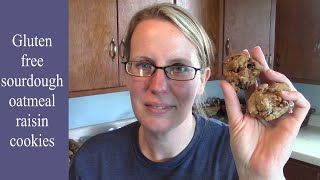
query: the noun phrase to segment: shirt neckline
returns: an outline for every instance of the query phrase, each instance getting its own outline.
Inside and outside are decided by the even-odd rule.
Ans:
[[[182,163],[184,162],[184,161],[192,151],[196,149],[203,136],[202,133],[204,128],[205,122],[204,118],[199,118],[199,115],[194,115],[194,116],[196,120],[196,125],[194,134],[190,142],[185,149],[181,152],[175,157],[167,161],[163,162],[155,162],[148,159],[141,151],[139,146],[138,141],[139,128],[141,124],[137,122],[133,130],[133,137],[132,135],[133,141],[133,148],[135,156],[142,165],[148,168],[150,168],[158,170],[169,170],[174,168],[178,166]]]

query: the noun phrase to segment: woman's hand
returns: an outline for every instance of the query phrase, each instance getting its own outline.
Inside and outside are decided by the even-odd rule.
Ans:
[[[283,99],[295,102],[294,103],[293,113],[287,113],[279,118],[270,122],[268,122],[254,118],[248,112],[244,114],[242,113],[240,104],[237,95],[231,85],[225,81],[221,81],[221,86],[224,96],[227,109],[231,141],[231,146],[240,179],[284,179],[283,170],[285,164],[288,160],[292,151],[292,147],[301,125],[310,107],[309,103],[302,94],[297,91],[287,77],[279,73],[269,69],[262,51],[259,46],[252,50],[252,57],[263,65],[263,70],[260,76],[261,83],[284,82],[291,86],[291,91],[284,91],[279,94]],[[255,88],[256,87],[251,87],[246,91],[246,95],[248,98]],[[248,53],[248,51],[244,51],[243,53]]]

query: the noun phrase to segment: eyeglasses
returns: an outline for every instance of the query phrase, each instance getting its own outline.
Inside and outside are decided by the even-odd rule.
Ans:
[[[167,77],[172,80],[182,81],[186,81],[194,79],[197,72],[197,71],[201,70],[201,68],[197,68],[185,65],[174,65],[161,67],[157,66],[154,65],[149,62],[141,61],[130,61],[122,63],[125,64],[125,69],[128,74],[133,76],[142,77],[151,77],[157,69],[163,69]]]

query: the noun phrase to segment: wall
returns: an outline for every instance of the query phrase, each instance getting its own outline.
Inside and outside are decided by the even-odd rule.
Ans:
[[[298,83],[294,83],[294,85],[298,91],[302,93],[305,97],[311,104],[311,108],[312,107],[316,109],[315,115],[316,114],[320,115],[320,85],[304,84]]]
[[[104,94],[100,95],[88,96],[73,98],[69,98],[69,129],[81,127],[96,124],[135,117],[134,116],[131,106],[129,92],[123,92]]]
[[[129,92],[125,91],[127,92],[122,92],[91,96],[72,98],[69,99],[69,129],[107,122],[123,119],[131,118],[135,116],[134,115],[131,106]],[[319,114],[320,112],[320,98],[319,94],[320,90],[320,85],[314,85],[294,83],[295,87],[308,99],[313,107],[316,108],[316,113]],[[216,97],[223,98],[223,95],[219,85],[219,81],[209,81],[206,86],[206,90],[207,96],[212,97]]]

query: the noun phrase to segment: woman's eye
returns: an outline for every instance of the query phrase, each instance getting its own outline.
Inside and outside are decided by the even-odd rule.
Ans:
[[[137,63],[136,67],[140,69],[151,69],[152,67],[152,65],[150,63],[140,62],[138,63]]]
[[[173,70],[176,72],[180,73],[187,72],[188,71],[188,67],[186,66],[175,66]]]

